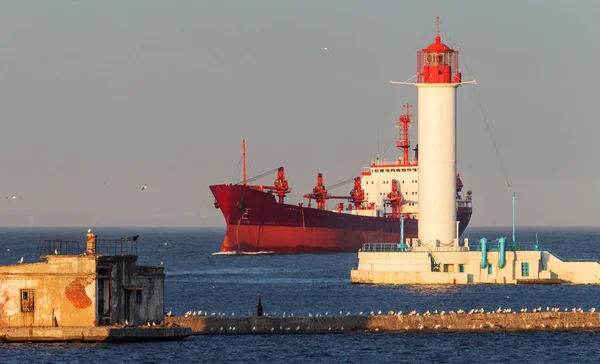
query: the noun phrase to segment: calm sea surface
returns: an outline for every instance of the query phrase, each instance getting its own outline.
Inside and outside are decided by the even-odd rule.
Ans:
[[[241,316],[255,311],[257,293],[261,292],[265,311],[298,315],[370,312],[380,310],[437,310],[510,307],[514,309],[552,306],[565,307],[600,308],[600,285],[521,286],[507,285],[436,286],[432,287],[350,285],[349,270],[357,265],[357,253],[316,255],[217,255],[225,229],[147,228],[97,228],[93,231],[101,238],[114,238],[139,234],[139,264],[159,265],[163,261],[165,268],[165,307],[177,315],[190,311],[224,312]],[[575,333],[489,334],[375,334],[240,336],[207,336],[193,337],[177,342],[126,344],[0,344],[0,361],[5,362],[130,362],[155,363],[167,361],[217,363],[221,362],[310,363],[414,363],[449,362],[600,363],[600,333]],[[578,228],[530,229],[520,228],[517,235],[519,241],[535,241],[535,232],[539,232],[540,244],[565,258],[600,259],[600,229]],[[39,261],[36,252],[39,239],[70,238],[84,238],[87,229],[62,228],[14,229],[0,229],[0,264],[15,264],[23,255],[25,263]],[[464,235],[472,240],[484,236],[491,238],[510,235],[510,229],[469,228]]]

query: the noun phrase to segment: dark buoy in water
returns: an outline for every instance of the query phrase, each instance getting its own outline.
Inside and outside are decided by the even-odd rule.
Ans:
[[[261,301],[261,295],[262,294],[258,293],[258,297],[257,312],[257,316],[263,316],[263,307]]]

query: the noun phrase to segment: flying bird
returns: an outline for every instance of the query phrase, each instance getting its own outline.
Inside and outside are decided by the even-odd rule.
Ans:
[[[24,259],[24,257],[21,257],[19,261],[18,260],[18,264],[22,264]]]
[[[5,199],[10,200],[16,200],[22,198],[21,196],[13,195],[5,197]]]
[[[143,191],[148,188],[147,187],[147,186],[148,185],[144,184],[140,187],[142,192]]]
[[[330,49],[328,47],[324,47],[323,49],[324,51],[328,51]]]

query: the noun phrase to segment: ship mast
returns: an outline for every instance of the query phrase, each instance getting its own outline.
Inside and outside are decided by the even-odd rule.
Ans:
[[[247,179],[246,160],[246,148],[245,139],[243,139],[242,142],[243,163],[243,185],[246,185],[247,183]]]
[[[396,123],[399,130],[399,138],[397,141],[397,148],[403,151],[403,162],[399,165],[405,166],[410,165],[409,156],[410,142],[408,132],[408,130],[413,124],[410,112],[411,105],[407,104],[405,106],[406,110],[405,114],[401,115],[397,123]]]

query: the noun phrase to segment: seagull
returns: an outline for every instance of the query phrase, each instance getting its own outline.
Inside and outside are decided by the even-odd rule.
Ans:
[[[20,257],[22,258],[18,261],[18,264],[22,264],[24,259],[24,257]]]
[[[129,325],[127,318],[125,321],[125,325]]]
[[[157,325],[156,324],[155,322],[152,322],[152,325],[153,327]]]
[[[56,248],[54,251],[55,256],[56,255],[58,255],[58,251]]]
[[[324,47],[323,49],[324,51],[328,51],[330,49],[328,47]]]
[[[12,200],[16,200],[22,198],[21,196],[13,195],[5,197],[5,199]]]
[[[147,187],[147,186],[148,185],[144,184],[140,187],[142,192],[143,191],[148,188]]]
[[[89,234],[92,232],[90,227],[87,231],[88,235]]]
[[[160,266],[163,266],[164,265],[162,260],[160,263]]]

